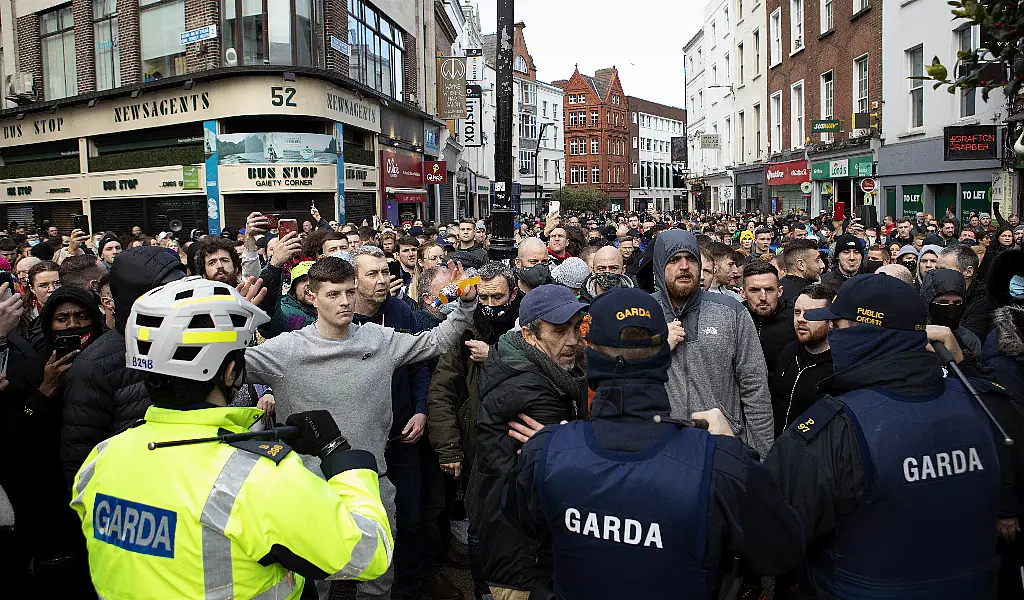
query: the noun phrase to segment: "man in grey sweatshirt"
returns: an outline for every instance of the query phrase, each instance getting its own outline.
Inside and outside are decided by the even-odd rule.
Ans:
[[[658,235],[653,250],[654,273],[658,286],[654,295],[664,310],[668,321],[678,320],[684,325],[685,339],[674,350],[667,388],[673,415],[686,419],[695,412],[719,408],[731,423],[737,436],[757,451],[763,461],[774,440],[773,415],[765,360],[752,319],[741,303],[726,295],[706,292],[701,289],[701,256],[696,237],[690,232],[672,229]]]
[[[374,323],[352,324],[355,301],[355,271],[351,264],[341,258],[323,257],[308,272],[309,286],[318,314],[317,321],[299,330],[282,334],[246,351],[247,382],[271,385],[276,390],[276,419],[283,422],[290,414],[315,409],[327,409],[353,447],[372,452],[383,471],[380,475],[381,496],[393,529],[395,525],[395,488],[386,476],[385,450],[392,424],[391,376],[397,367],[436,357],[453,347],[471,322],[476,303],[476,287],[469,288],[457,302],[458,308],[437,328],[418,334],[403,333]],[[387,574],[375,580],[359,584],[357,599],[388,598],[393,577],[393,567]],[[304,456],[307,466],[318,473],[318,458]]]

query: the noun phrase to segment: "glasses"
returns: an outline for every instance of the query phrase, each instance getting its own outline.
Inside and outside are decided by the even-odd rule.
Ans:
[[[55,290],[61,287],[60,281],[55,281],[51,282],[46,282],[36,283],[34,286],[44,290],[51,291]]]

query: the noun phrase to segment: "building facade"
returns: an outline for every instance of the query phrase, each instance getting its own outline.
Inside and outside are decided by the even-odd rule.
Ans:
[[[514,29],[513,40],[513,169],[514,176],[513,204],[520,213],[538,214],[545,199],[560,187],[559,169],[564,163],[564,148],[557,142],[553,142],[551,136],[563,130],[561,88],[537,80],[535,62],[528,49],[523,31],[526,26],[523,22],[517,22]],[[496,64],[497,34],[490,34],[483,37],[485,57],[492,69]],[[544,179],[545,159],[550,175]]]
[[[481,98],[478,104],[467,101],[467,118],[459,121],[459,126],[456,131],[457,140],[464,148],[462,155],[465,161],[466,194],[457,203],[456,217],[461,218],[466,216],[481,219],[490,214],[492,195],[492,183],[495,171],[494,156],[496,105],[496,73],[494,67],[482,61],[479,74],[469,73],[468,78],[469,85],[480,85]],[[462,6],[466,24],[461,42],[463,49],[483,50],[483,39],[479,11],[476,5],[467,3]]]
[[[711,191],[706,182],[705,177],[708,173],[704,151],[701,147],[701,136],[707,129],[705,94],[706,53],[704,44],[705,36],[703,26],[684,46],[684,66],[688,139],[688,165],[689,175],[687,181],[689,196],[688,210],[705,212],[711,210]]]
[[[767,90],[766,29],[765,2],[761,0],[730,0],[734,24],[731,39],[731,78],[734,96],[733,124],[735,135],[732,145],[734,156],[734,174],[736,206],[741,212],[770,211],[770,202],[767,193],[765,164],[768,154],[767,125]]]
[[[770,208],[776,212],[800,209],[816,213],[821,210],[832,211],[837,203],[842,203],[844,214],[850,214],[863,204],[876,204],[873,196],[866,200],[860,189],[861,180],[874,176],[879,144],[877,122],[882,96],[882,4],[871,0],[765,0],[767,17],[768,126],[769,160],[766,182],[769,188]],[[826,122],[827,130],[814,129],[814,121]]]
[[[646,213],[648,209],[663,210],[686,210],[686,190],[683,172],[685,161],[673,161],[672,151],[673,137],[681,141],[680,147],[686,148],[686,110],[629,96],[627,100],[630,113],[629,129],[630,143],[630,209],[635,212]]]
[[[928,81],[906,79],[911,76],[924,74],[924,67],[937,55],[945,65],[956,65],[958,51],[970,51],[979,47],[979,26],[969,27],[949,20],[949,15],[926,2],[914,1],[885,4],[882,44],[884,72],[883,95],[886,100],[882,117],[883,145],[879,152],[878,173],[883,194],[880,204],[883,214],[901,216],[923,211],[943,217],[949,207],[962,223],[971,211],[990,212],[994,192],[1004,192],[1001,177],[1008,183],[1013,178],[1003,175],[998,157],[1002,153],[1001,122],[1007,111],[1004,97],[997,89],[985,103],[979,90],[964,89],[950,95],[944,86],[934,90]],[[987,160],[946,160],[944,131],[949,126],[953,131],[991,132],[994,158]],[[1000,204],[1005,217],[1012,213],[1011,191]]]
[[[0,24],[7,103],[0,115],[5,134],[0,141],[0,220],[38,223],[47,219],[67,230],[73,214],[90,214],[93,229],[124,231],[137,224],[152,232],[167,228],[168,213],[181,216],[186,230],[195,227],[215,233],[224,228],[238,229],[252,210],[305,220],[313,204],[326,216],[358,223],[375,215],[395,221],[411,217],[438,219],[455,213],[453,186],[461,159],[461,147],[451,134],[453,124],[437,120],[436,56],[462,52],[458,42],[466,19],[460,6],[390,0],[300,0],[291,4],[270,0],[243,4],[238,0],[166,0],[158,2],[113,2],[21,0],[6,4]],[[435,159],[447,161],[445,183],[425,182],[423,163]]]
[[[568,186],[595,187],[609,195],[612,210],[625,210],[629,205],[629,110],[616,67],[597,70],[594,76],[582,75],[577,67],[570,79],[552,83],[563,88],[565,96],[565,122],[564,145],[568,150],[565,161]]]

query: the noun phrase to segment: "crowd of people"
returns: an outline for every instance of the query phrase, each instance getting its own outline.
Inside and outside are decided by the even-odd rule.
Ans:
[[[931,351],[943,344],[1008,432],[1024,431],[1024,230],[1018,217],[972,213],[967,222],[922,213],[878,224],[799,212],[783,215],[662,212],[519,216],[514,223],[515,258],[491,260],[491,220],[336,223],[314,211],[298,230],[279,235],[277,216],[253,212],[238,231],[122,233],[13,226],[0,234],[0,414],[21,453],[0,474],[17,525],[0,527],[6,598],[193,597],[210,574],[205,487],[222,485],[216,467],[195,465],[195,493],[175,490],[176,469],[149,458],[133,460],[127,439],[196,437],[298,424],[304,437],[292,444],[303,462],[249,449],[287,469],[276,489],[264,465],[244,485],[269,489],[233,531],[230,503],[216,533],[228,542],[227,593],[205,597],[334,597],[466,600],[443,566],[471,572],[474,599],[695,597],[856,598],[1024,598],[1019,520],[1024,490],[1024,458],[996,438],[978,406]],[[175,569],[167,563],[123,563],[105,548],[165,559],[154,547],[138,548],[145,527],[117,536],[95,511],[115,487],[128,507],[196,504],[203,531],[182,528],[170,558],[192,573],[179,579],[138,577],[125,567]],[[305,499],[325,492],[295,469],[303,464],[357,509],[340,524],[323,522],[338,506]],[[235,454],[210,452],[204,460],[231,464]],[[218,419],[175,416],[218,409]],[[231,570],[242,551],[253,566]],[[162,340],[173,321],[175,344]]]

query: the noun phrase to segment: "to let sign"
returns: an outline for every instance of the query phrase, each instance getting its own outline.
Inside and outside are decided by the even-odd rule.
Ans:
[[[995,125],[978,125],[974,126],[952,126],[944,128],[944,152],[946,161],[963,160],[989,160],[998,158],[997,131]]]
[[[423,171],[424,183],[429,184],[437,184],[442,185],[447,183],[447,178],[446,161],[423,161]]]

